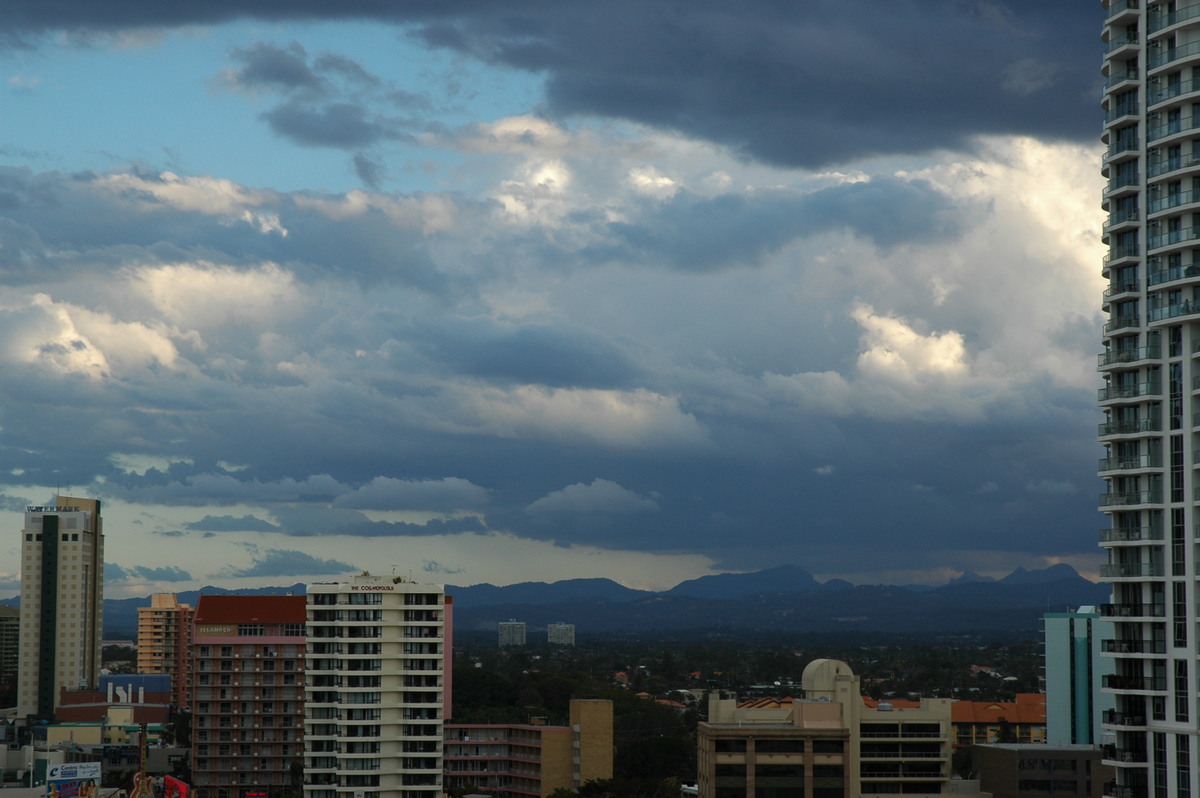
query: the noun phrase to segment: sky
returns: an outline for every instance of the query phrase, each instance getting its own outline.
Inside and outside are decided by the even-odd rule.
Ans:
[[[1100,5],[1020,0],[629,1],[221,0],[193,3],[0,0],[0,525],[0,596],[18,591],[21,511],[58,493],[103,500],[109,597],[330,580],[364,569],[459,585],[604,577],[655,590],[707,574],[798,564],[824,580],[935,585],[968,571],[993,576],[1065,562],[1093,577],[1100,565],[1095,391],[1101,300]]]

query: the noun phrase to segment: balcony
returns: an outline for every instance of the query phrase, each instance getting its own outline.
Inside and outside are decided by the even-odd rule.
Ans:
[[[1140,290],[1140,281],[1136,280],[1126,280],[1112,283],[1104,292],[1104,298],[1107,299],[1113,296],[1121,294],[1137,292]],[[1131,212],[1136,215],[1136,211]]]
[[[1138,749],[1120,748],[1115,745],[1109,744],[1101,746],[1103,759],[1121,763],[1143,763],[1147,761],[1146,749]]]
[[[1101,537],[1104,542],[1113,543],[1129,542],[1158,541],[1163,539],[1163,531],[1161,527],[1153,526],[1146,527],[1118,528],[1101,529]]]
[[[1105,324],[1103,330],[1104,334],[1107,335],[1117,330],[1136,327],[1140,326],[1140,316],[1136,315],[1128,315],[1124,316],[1119,316],[1115,317]]]
[[[1150,272],[1148,276],[1148,286],[1154,286],[1187,278],[1196,278],[1200,277],[1200,265],[1193,264],[1186,266],[1178,266]]]
[[[1125,691],[1142,691],[1165,692],[1167,688],[1165,677],[1155,677],[1125,676],[1113,674],[1107,674],[1102,677],[1102,687],[1109,689]]]
[[[1166,233],[1155,236],[1151,236],[1148,240],[1147,245],[1148,250],[1152,250],[1176,244],[1200,239],[1200,226],[1195,226],[1176,230],[1171,230]]]
[[[1155,128],[1151,128],[1146,134],[1146,141],[1149,143],[1180,133],[1200,127],[1200,115],[1194,115],[1191,117],[1172,120],[1165,124]]]
[[[1169,193],[1165,196],[1147,202],[1147,213],[1152,214],[1200,201],[1200,191],[1191,190]]]
[[[1193,79],[1168,85],[1156,91],[1149,92],[1147,101],[1147,105],[1153,105],[1193,92],[1200,90],[1200,79]]]
[[[1144,418],[1132,420],[1117,420],[1101,423],[1098,428],[1099,436],[1125,435],[1149,432],[1157,432],[1162,430],[1161,418]]]
[[[1155,455],[1144,455],[1129,457],[1112,457],[1099,459],[1098,472],[1117,471],[1129,471],[1162,467],[1162,458],[1160,453]]]
[[[1182,46],[1149,50],[1147,65],[1148,69],[1153,69],[1200,54],[1200,42],[1193,42]],[[1109,42],[1110,49],[1115,42]],[[1127,45],[1123,42],[1119,46]]]
[[[1191,5],[1163,15],[1163,13],[1152,14],[1148,22],[1148,32],[1153,33],[1177,24],[1200,16],[1200,5]],[[1110,8],[1110,14],[1114,13]]]
[[[1130,604],[1103,604],[1099,606],[1102,617],[1119,618],[1153,617],[1158,618],[1165,617],[1165,604],[1153,604],[1134,603]]]
[[[1101,643],[1101,652],[1115,654],[1166,654],[1166,640],[1120,639],[1103,639]]]
[[[1146,490],[1144,491],[1122,491],[1099,494],[1099,504],[1100,508],[1130,506],[1146,504],[1162,504],[1162,490]]]
[[[1105,46],[1106,54],[1110,54],[1125,47],[1136,46],[1139,42],[1137,35],[1118,35],[1108,41]]]
[[[1153,178],[1187,167],[1189,168],[1200,164],[1200,157],[1189,155],[1168,158],[1149,162],[1146,169],[1148,178]],[[1154,130],[1167,131],[1164,135],[1179,131],[1180,127],[1177,123],[1172,123]],[[1176,130],[1167,130],[1173,127]],[[1157,212],[1152,210],[1147,213]]]
[[[1160,577],[1164,576],[1164,566],[1160,563],[1112,563],[1102,565],[1100,571],[1102,578],[1114,579],[1119,578],[1137,578]]]
[[[1200,300],[1196,301],[1187,300],[1182,302],[1158,308],[1151,309],[1148,314],[1148,321],[1152,323],[1184,316],[1200,314]],[[1199,232],[1200,228],[1194,228]]]
[[[1098,401],[1102,403],[1110,401],[1132,399],[1149,396],[1161,395],[1162,391],[1161,382],[1145,382],[1138,384],[1111,386],[1098,389]],[[1199,305],[1196,312],[1200,312]]]
[[[1111,350],[1098,355],[1098,369],[1102,369],[1131,364],[1150,359],[1156,359],[1161,357],[1161,348],[1156,346]],[[1200,267],[1196,271],[1200,276]]]
[[[1104,795],[1114,798],[1149,798],[1149,789],[1145,786],[1135,786],[1119,785],[1114,782],[1107,782],[1104,787]]]
[[[1146,723],[1146,719],[1144,715],[1140,715],[1123,713],[1119,713],[1115,710],[1106,710],[1102,716],[1102,723],[1106,725],[1129,727],[1145,727]]]

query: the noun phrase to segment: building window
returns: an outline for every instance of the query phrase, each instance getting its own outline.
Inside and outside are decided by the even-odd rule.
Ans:
[[[265,634],[263,624],[238,624],[238,635],[243,637],[254,636],[262,636]]]

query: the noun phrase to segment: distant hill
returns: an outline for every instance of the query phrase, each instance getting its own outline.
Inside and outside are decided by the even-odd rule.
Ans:
[[[799,565],[784,565],[752,573],[719,574],[688,580],[663,593],[631,589],[605,578],[573,579],[551,583],[528,582],[511,585],[446,586],[455,599],[455,626],[462,631],[492,631],[498,622],[512,618],[527,622],[532,636],[552,622],[563,621],[575,624],[580,634],[667,631],[701,634],[735,634],[745,632],[907,632],[916,633],[993,631],[1037,633],[1043,613],[1109,602],[1110,587],[1084,579],[1070,565],[1060,564],[1036,571],[1019,568],[999,581],[967,573],[943,586],[855,586],[838,578],[821,583]],[[149,605],[149,597],[105,600],[105,632],[109,640],[134,636],[138,608]],[[304,583],[288,586],[232,590],[210,586],[177,594],[182,602],[196,606],[200,595],[304,595]],[[0,602],[13,607],[19,603],[14,597]]]

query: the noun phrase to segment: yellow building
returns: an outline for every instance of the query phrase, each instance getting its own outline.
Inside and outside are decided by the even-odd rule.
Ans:
[[[747,795],[769,794],[777,798],[843,798],[879,795],[938,795],[949,791],[951,744],[951,703],[949,699],[924,699],[914,706],[899,707],[883,701],[870,706],[861,696],[859,678],[842,661],[823,659],[808,664],[802,678],[803,698],[763,701],[739,705],[735,700],[715,698],[709,702],[709,721],[700,724],[698,734],[699,798],[742,798]]]
[[[550,726],[535,724],[448,724],[444,727],[444,756],[445,790],[472,786],[495,798],[513,798],[549,795],[559,788],[574,790],[591,781],[612,779],[613,773],[613,706],[609,700],[571,700],[569,726]]]

